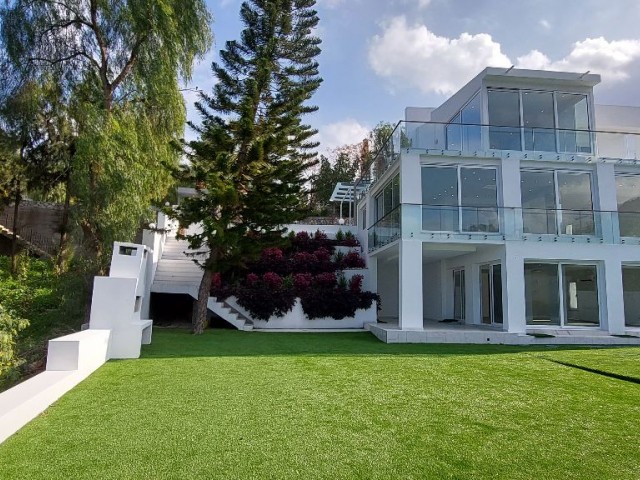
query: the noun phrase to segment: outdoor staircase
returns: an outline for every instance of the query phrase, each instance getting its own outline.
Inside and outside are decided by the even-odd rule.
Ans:
[[[158,263],[151,291],[157,293],[187,294],[196,300],[203,274],[202,270],[194,260],[204,260],[206,253],[190,250],[187,240],[178,240],[170,236],[166,240],[162,254]],[[249,331],[253,329],[252,322],[227,304],[219,301],[214,297],[209,297],[207,305],[208,309],[239,330]]]

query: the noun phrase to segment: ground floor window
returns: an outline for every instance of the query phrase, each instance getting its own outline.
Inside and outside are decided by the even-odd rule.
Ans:
[[[596,326],[600,324],[597,277],[597,265],[583,265],[527,262],[524,269],[525,276],[526,320],[528,325],[587,326]]]
[[[622,269],[624,303],[625,319],[625,325],[631,327],[640,327],[640,266],[623,266]]]

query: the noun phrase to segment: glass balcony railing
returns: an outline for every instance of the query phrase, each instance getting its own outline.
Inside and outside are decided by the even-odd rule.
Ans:
[[[547,209],[474,206],[431,205],[402,204],[396,208],[369,228],[369,252],[402,238],[420,239],[426,241],[463,241],[500,243],[506,240],[515,240],[541,242],[573,243],[624,244],[640,245],[640,212],[620,212],[589,210]]]
[[[522,152],[543,160],[565,159],[573,159],[577,156],[615,159],[620,160],[640,160],[640,133],[624,132],[492,125],[431,122],[414,122],[400,121],[383,146],[366,165],[360,178],[356,180],[355,190],[360,197],[365,193],[367,188],[374,184],[383,173],[399,159],[402,150],[434,151],[440,154],[462,154],[495,156],[497,152]]]
[[[400,238],[401,234],[401,206],[397,206],[386,215],[375,223],[368,231],[368,246],[370,251],[380,248]]]

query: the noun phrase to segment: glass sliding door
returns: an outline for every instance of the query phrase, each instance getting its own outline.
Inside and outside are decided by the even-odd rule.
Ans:
[[[558,264],[530,263],[526,263],[524,267],[525,287],[526,317],[526,321],[528,325],[560,325],[560,298],[558,272]]]
[[[556,93],[556,100],[559,134],[559,151],[571,153],[592,153],[591,136],[589,130],[590,125],[587,104],[587,96],[580,94]]]
[[[556,152],[556,141],[555,126],[553,92],[531,91],[522,91],[522,109],[524,132],[524,149],[532,151],[545,151]]]
[[[640,176],[616,176],[617,205],[620,235],[624,237],[640,237]]]
[[[565,325],[580,326],[588,326],[599,325],[599,309],[596,265],[562,265],[563,284],[565,319]]]
[[[489,129],[489,148],[503,150],[522,150],[520,123],[520,106],[519,91],[515,90],[488,90],[488,97]]]
[[[556,205],[556,198],[554,176],[553,172],[549,171],[521,171],[521,194],[523,213],[523,227],[525,233],[544,234],[557,234]]]
[[[426,166],[421,169],[422,180],[422,226],[423,230],[436,231],[459,231],[458,192],[458,172],[457,167],[436,167]]]
[[[496,170],[484,168],[471,168],[463,167],[460,169],[462,224],[462,231],[467,232],[499,232],[497,201]]]
[[[465,270],[453,270],[454,290],[454,319],[461,321],[465,319]]]
[[[591,182],[591,174],[584,172],[579,173],[569,172],[557,172],[557,180],[559,199],[559,208],[561,209],[560,234],[575,235],[595,235],[595,228],[593,210]]]
[[[622,266],[623,287],[625,320],[625,325],[629,327],[640,327],[640,266]]]
[[[481,265],[480,270],[481,311],[481,322],[484,324],[503,324],[502,289],[501,264],[494,264],[492,265]]]

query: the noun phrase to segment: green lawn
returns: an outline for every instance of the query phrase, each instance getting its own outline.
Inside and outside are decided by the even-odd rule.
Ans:
[[[0,478],[5,479],[247,479],[376,479],[502,478],[507,479],[638,479],[640,475],[640,385],[553,363],[558,360],[640,379],[640,348],[593,349],[523,348],[497,346],[385,345],[366,333],[338,334],[290,334],[211,331],[197,338],[179,330],[155,330],[152,346],[146,347],[140,360],[110,362],[0,447]]]

